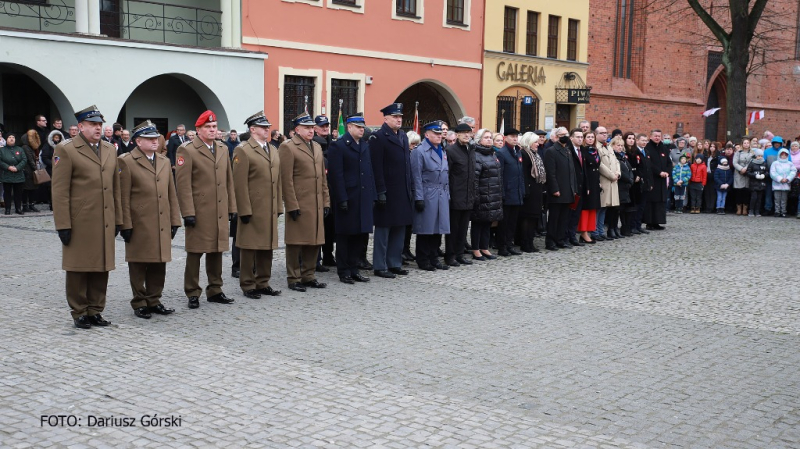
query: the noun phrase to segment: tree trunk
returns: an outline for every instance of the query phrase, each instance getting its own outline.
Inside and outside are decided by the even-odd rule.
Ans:
[[[725,65],[727,78],[726,106],[727,116],[727,133],[724,141],[732,140],[735,142],[740,141],[742,137],[746,134],[747,100],[747,67],[749,59],[748,49],[746,46],[745,49],[734,52],[732,47],[729,51],[728,61]]]

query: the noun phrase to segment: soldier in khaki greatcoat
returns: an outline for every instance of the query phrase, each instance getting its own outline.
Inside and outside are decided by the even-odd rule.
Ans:
[[[240,285],[246,297],[257,299],[264,295],[276,296],[280,294],[280,290],[273,290],[270,284],[273,250],[278,248],[278,218],[283,212],[280,158],[277,149],[269,143],[270,124],[262,111],[246,119],[245,123],[249,128],[251,138],[235,148],[233,155],[233,172],[238,214],[237,232],[235,242],[241,253]]]
[[[315,277],[316,263],[320,246],[325,242],[323,218],[330,212],[330,200],[325,171],[323,154],[320,145],[312,140],[315,123],[307,113],[293,119],[295,136],[281,144],[279,150],[281,161],[281,174],[285,207],[288,216],[285,221],[285,232],[287,279],[290,289],[303,292],[308,288],[324,288],[327,284],[318,282]]]
[[[154,125],[148,120],[133,129],[133,140],[137,146],[130,152],[119,156],[119,166],[123,223],[121,234],[125,243],[131,288],[133,293],[131,305],[137,317],[149,319],[152,313],[164,315],[173,313],[175,309],[168,309],[160,301],[165,281],[167,262],[171,261],[171,241],[181,224],[177,197],[169,159],[158,153],[160,135]]]
[[[209,109],[199,117],[195,124],[197,135],[192,141],[185,143],[178,148],[176,158],[176,180],[179,205],[186,229],[185,246],[187,253],[186,266],[184,274],[184,289],[188,299],[188,308],[199,308],[199,297],[202,292],[199,282],[200,259],[205,254],[206,272],[209,284],[206,289],[206,297],[209,302],[228,304],[235,302],[222,292],[222,252],[229,250],[229,222],[236,213],[235,197],[232,172],[227,146],[216,140],[217,128],[216,115]]]
[[[106,326],[111,324],[100,315],[105,306],[108,277],[109,272],[115,268],[115,238],[122,223],[118,166],[115,147],[110,143],[101,141],[103,117],[95,105],[75,113],[80,133],[73,139],[64,141],[55,148],[53,160],[52,185],[53,213],[55,226],[62,243],[62,267],[66,272],[66,294],[75,326],[86,329],[96,326]]]

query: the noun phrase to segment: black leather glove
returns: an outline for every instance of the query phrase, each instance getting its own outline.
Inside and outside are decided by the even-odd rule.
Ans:
[[[324,207],[323,210],[323,216],[326,217],[329,215],[331,210],[330,207]]]
[[[120,225],[116,225],[115,228],[115,232],[114,236],[115,238],[119,234],[121,230],[121,226]]]
[[[179,226],[172,226],[171,229],[171,239],[174,239],[175,235],[176,235],[178,230],[181,227]]]
[[[299,209],[297,210],[290,211],[288,212],[292,219],[292,220],[296,221],[297,219],[300,215],[300,211]]]
[[[385,192],[378,194],[378,196],[376,202],[377,207],[382,208],[380,209],[385,208],[387,201]]]
[[[194,216],[188,216],[184,217],[184,226],[189,227],[194,227],[196,224],[196,217]]]
[[[235,213],[229,213],[229,221],[235,221],[238,215]]]
[[[415,203],[415,208],[417,212],[423,212],[425,208],[424,200],[416,200]]]
[[[343,201],[338,204],[339,211],[347,212],[349,208],[348,201]]]
[[[121,230],[120,233],[125,243],[129,243],[132,236],[132,229],[124,229],[126,230]]]
[[[248,215],[244,216],[240,216],[241,221],[243,224],[247,224],[250,222],[251,216],[252,215]]]
[[[71,229],[65,229],[61,230],[58,230],[58,235],[64,246],[68,246],[70,242],[71,238]]]

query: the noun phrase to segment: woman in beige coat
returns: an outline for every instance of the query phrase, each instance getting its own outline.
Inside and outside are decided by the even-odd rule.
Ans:
[[[604,135],[598,132],[598,140],[597,145],[600,162],[599,166],[601,194],[600,209],[598,209],[596,230],[591,236],[596,240],[612,240],[616,238],[613,235],[605,233],[605,219],[608,208],[619,207],[619,194],[618,181],[621,175],[619,162],[616,157],[612,149],[604,145]],[[598,131],[604,130],[604,128],[600,128]]]

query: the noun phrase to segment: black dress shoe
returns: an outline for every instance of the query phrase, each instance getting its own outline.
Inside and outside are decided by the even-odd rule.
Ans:
[[[134,309],[134,313],[137,317],[145,319],[150,319],[152,316],[149,312],[147,307],[139,307],[141,308]]]
[[[562,242],[560,242],[556,244],[557,248],[562,249],[572,249],[572,245]]]
[[[444,265],[438,260],[434,263],[432,263],[432,266],[437,269],[442,270],[448,270],[450,267],[448,265]]]
[[[639,228],[641,229],[638,229],[639,233],[643,234],[647,234],[651,233],[647,230],[643,229]]]
[[[509,246],[508,251],[511,255],[517,256],[518,255],[522,255],[522,252],[519,251],[512,247],[510,247]]]
[[[492,254],[483,254],[483,257],[488,260],[496,260],[497,258],[497,256]]]
[[[111,324],[110,322],[104,319],[103,318],[100,314],[97,314],[92,316],[88,316],[88,319],[91,324],[97,326],[107,326]]]
[[[358,268],[362,270],[373,270],[373,266],[369,262],[365,260],[361,260],[358,264]]]
[[[375,270],[374,273],[377,276],[383,278],[391,279],[396,278],[396,275],[392,273],[387,270]]]
[[[317,263],[315,271],[318,272],[323,272],[323,273],[331,271],[330,270],[330,269],[320,263]]]
[[[471,265],[474,263],[466,259],[462,256],[455,258],[456,262],[457,262],[462,265]]]
[[[353,284],[355,283],[354,279],[350,276],[340,276],[339,278],[340,282],[347,284]]]
[[[74,325],[76,328],[85,329],[89,329],[92,327],[90,322],[89,321],[87,316],[81,316],[75,319],[74,320]]]
[[[259,299],[262,297],[261,296],[260,292],[256,289],[252,289],[244,292],[243,293],[245,297],[253,299]]]
[[[433,265],[427,264],[425,265],[418,265],[419,269],[426,271],[435,271],[436,269]]]
[[[486,255],[476,256],[473,254],[472,256],[473,260],[485,261],[489,260],[484,256]]]
[[[665,230],[665,227],[662,226],[658,224],[654,225],[652,227],[653,230]]]
[[[556,245],[552,244],[550,244],[545,246],[546,249],[552,251],[556,251],[559,249]]]
[[[580,237],[579,242],[585,244],[596,244],[596,241],[594,240],[586,240],[582,238],[584,237]]]
[[[444,257],[445,255],[444,251],[440,248],[439,249],[438,247],[437,252],[438,257]]]
[[[324,288],[328,285],[325,283],[321,283],[317,280],[315,279],[313,280],[304,282],[301,284],[305,287],[317,288],[322,289],[320,288]]]
[[[234,299],[228,297],[222,292],[219,293],[208,298],[207,299],[208,302],[211,302],[223,304],[230,304],[234,302]]]
[[[585,246],[585,244],[580,241],[576,239],[572,240],[572,239],[568,242],[573,246]]]
[[[509,251],[505,248],[497,252],[499,256],[508,257],[511,255]]]
[[[231,272],[231,276],[234,278],[239,278],[240,276],[240,269],[238,268],[232,268]]]
[[[199,308],[199,297],[195,296],[192,296],[188,298],[188,306],[190,309],[194,309]]]
[[[454,259],[450,259],[446,261],[446,264],[451,267],[458,267],[461,265]]]
[[[323,257],[322,264],[326,266],[336,266],[336,262],[335,258],[331,256],[332,257]]]
[[[148,312],[162,315],[166,315],[171,314],[175,312],[175,310],[170,308],[166,308],[163,304],[158,304],[157,306],[153,306],[148,308]]]
[[[296,283],[292,283],[288,284],[289,289],[300,292],[306,292],[306,288],[300,283]]]
[[[281,294],[281,290],[275,290],[271,287],[269,286],[265,288],[261,288],[257,290],[260,294],[264,295],[273,296],[277,296]]]
[[[389,268],[389,270],[388,271],[394,274],[399,275],[408,275],[409,273],[409,271],[399,267],[397,268]]]
[[[357,282],[369,282],[370,280],[369,278],[364,276],[359,273],[357,273],[352,275],[351,274],[352,279]]]
[[[406,251],[405,250],[402,254],[403,259],[404,259],[407,261],[413,261],[416,259],[414,254],[410,252],[410,250]]]

